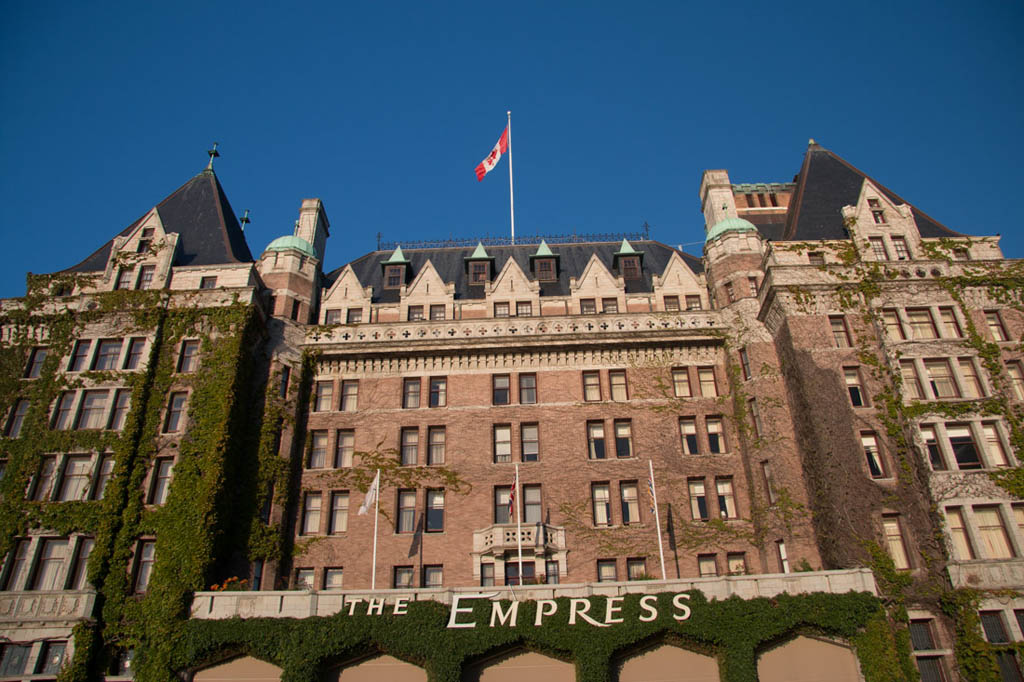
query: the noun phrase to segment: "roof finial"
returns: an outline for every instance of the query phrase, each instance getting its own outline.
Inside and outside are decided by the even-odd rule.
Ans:
[[[245,209],[244,214],[240,220],[240,226],[242,231],[244,232],[246,224],[250,223],[251,221],[249,217],[250,211],[249,209]]]
[[[808,146],[812,146],[817,144],[814,138],[810,138],[808,142]]]
[[[214,141],[213,148],[207,151],[210,158],[207,168],[207,170],[213,170],[213,164],[215,158],[221,156],[217,150],[219,143]]]

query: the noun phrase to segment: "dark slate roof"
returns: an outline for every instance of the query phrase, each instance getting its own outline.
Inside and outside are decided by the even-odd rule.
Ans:
[[[455,282],[455,298],[460,299],[478,299],[484,297],[483,287],[469,285],[465,259],[473,253],[474,247],[455,247],[428,249],[402,249],[410,264],[407,273],[407,283],[411,283],[429,259],[444,282]],[[599,259],[614,274],[619,274],[612,267],[614,254],[619,248],[622,242],[551,244],[551,249],[559,260],[558,281],[539,282],[541,296],[569,296],[569,278],[581,276],[592,255],[596,253]],[[626,288],[627,293],[652,292],[652,274],[662,275],[673,252],[679,253],[688,267],[696,273],[704,272],[701,259],[656,241],[630,241],[634,249],[642,253],[642,280],[627,281]],[[383,268],[381,264],[391,255],[391,251],[374,251],[349,263],[362,285],[374,287],[374,302],[395,302],[400,298],[397,290],[383,288]],[[492,259],[492,281],[501,272],[509,258],[513,258],[527,277],[532,279],[529,257],[538,251],[536,243],[512,246],[489,246],[485,248]],[[326,275],[325,287],[332,286],[345,266],[334,270]]]
[[[801,171],[796,179],[797,187],[790,205],[787,222],[781,240],[796,240],[847,239],[848,235],[844,225],[841,210],[844,205],[856,205],[864,179],[868,179],[887,197],[896,204],[906,204],[911,207],[916,224],[922,237],[958,237],[965,236],[942,225],[878,182],[833,153],[816,144],[810,144],[807,150]]]
[[[211,265],[241,263],[250,263],[254,261],[237,219],[214,172],[208,169],[199,173],[156,206],[165,231],[179,234],[179,247],[174,265]],[[105,270],[113,243],[112,239],[81,262],[65,271],[71,272],[92,272]],[[141,216],[116,236],[129,235],[145,216]]]

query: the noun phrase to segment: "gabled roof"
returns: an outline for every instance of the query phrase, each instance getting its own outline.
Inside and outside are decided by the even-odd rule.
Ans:
[[[469,247],[451,247],[430,249],[407,249],[404,253],[415,277],[429,259],[444,282],[455,282],[455,299],[471,299],[484,297],[483,287],[469,285],[465,264],[467,258],[473,259],[474,249]],[[614,256],[621,244],[613,242],[557,244],[556,249],[560,264],[557,281],[539,282],[541,296],[565,296],[570,294],[569,279],[581,276],[592,255],[596,254],[609,271],[613,271]],[[643,241],[636,244],[637,251],[643,250],[642,279],[626,281],[627,293],[653,291],[651,275],[663,273],[673,253],[678,252],[688,267],[698,274],[704,271],[700,258],[655,241]],[[398,290],[383,288],[383,274],[378,263],[389,255],[387,251],[377,251],[365,255],[349,264],[363,286],[373,286],[374,302],[392,302],[398,300]],[[513,258],[524,273],[530,273],[529,262],[539,248],[534,244],[508,246],[490,246],[486,251],[487,257],[493,259],[494,273],[501,272],[508,260]],[[332,271],[326,275],[325,287],[330,287],[341,274],[344,266]]]
[[[924,238],[965,236],[942,225],[878,182],[830,151],[813,142],[808,147],[802,167],[796,179],[797,185],[790,207],[785,227],[778,239],[787,240],[812,240],[845,239],[849,237],[844,225],[841,209],[847,205],[856,205],[865,179],[869,179],[892,203],[909,205],[920,233]]]
[[[174,265],[207,265],[249,263],[254,261],[237,219],[213,170],[208,168],[195,176],[162,201],[156,207],[165,231],[179,234],[179,247]],[[105,270],[113,243],[113,238],[83,261],[65,271],[71,272],[92,272]],[[146,216],[142,216],[116,236],[127,236]]]

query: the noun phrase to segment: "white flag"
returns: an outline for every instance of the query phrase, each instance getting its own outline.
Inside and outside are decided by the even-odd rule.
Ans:
[[[379,490],[380,474],[379,468],[375,477],[367,493],[363,503],[358,510],[357,515],[365,515],[368,511],[371,505],[373,505],[377,498]]]

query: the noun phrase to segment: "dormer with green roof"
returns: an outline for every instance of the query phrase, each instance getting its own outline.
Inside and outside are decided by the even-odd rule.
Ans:
[[[613,254],[613,269],[618,270],[620,274],[624,279],[631,280],[641,279],[642,275],[642,266],[643,252],[634,249],[627,239],[623,239],[618,251]]]
[[[384,279],[383,287],[386,289],[400,289],[408,280],[411,263],[404,255],[399,244],[388,259],[380,262],[383,269]]]
[[[490,281],[493,271],[493,267],[495,259],[489,255],[481,242],[479,242],[472,254],[464,259],[466,267],[466,271],[469,275],[469,284],[478,286],[485,284]]]
[[[537,281],[553,281],[558,279],[560,260],[558,255],[553,252],[543,239],[536,252],[529,256],[530,269]]]

